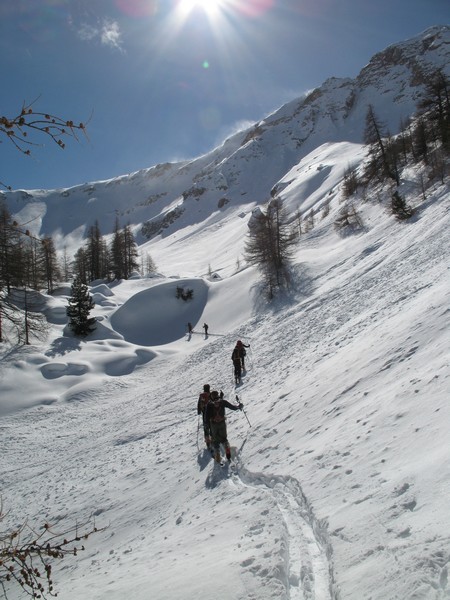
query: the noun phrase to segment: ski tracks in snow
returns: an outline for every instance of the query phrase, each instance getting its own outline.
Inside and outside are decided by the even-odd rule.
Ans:
[[[237,468],[232,475],[232,480],[235,485],[240,485],[252,488],[264,488],[271,493],[283,519],[286,531],[285,560],[285,572],[284,581],[288,600],[339,600],[339,595],[334,582],[331,544],[328,539],[326,523],[317,519],[297,480],[289,476],[280,476],[266,475],[261,473],[255,474],[244,468],[237,457]]]

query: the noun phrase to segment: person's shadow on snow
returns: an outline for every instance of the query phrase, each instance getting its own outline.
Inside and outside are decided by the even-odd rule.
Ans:
[[[200,471],[203,471],[208,465],[211,459],[212,458],[211,453],[208,449],[204,448],[203,451],[198,453],[197,459],[200,469]]]
[[[221,481],[228,479],[229,475],[229,466],[227,462],[223,466],[215,463],[211,472],[207,476],[205,482],[205,487],[208,489],[212,489],[219,485]]]

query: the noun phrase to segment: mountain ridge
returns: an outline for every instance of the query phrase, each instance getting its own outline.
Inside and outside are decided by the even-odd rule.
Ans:
[[[449,74],[450,54],[450,27],[435,26],[408,40],[394,44],[374,55],[355,79],[331,77],[304,97],[292,100],[254,125],[231,136],[211,152],[188,161],[158,164],[149,168],[108,180],[93,182],[59,190],[18,190],[2,194],[10,211],[19,222],[29,222],[30,231],[36,235],[56,235],[60,247],[66,235],[81,244],[88,227],[98,220],[103,235],[113,232],[116,218],[131,225],[137,240],[141,244],[159,234],[166,236],[185,226],[205,222],[213,213],[244,205],[249,208],[266,203],[278,183],[308,155],[324,144],[343,143],[362,144],[365,115],[369,102],[392,134],[415,112],[417,103],[422,96],[427,77],[433,70],[442,69]],[[80,204],[89,205],[92,223],[82,223],[78,217]]]

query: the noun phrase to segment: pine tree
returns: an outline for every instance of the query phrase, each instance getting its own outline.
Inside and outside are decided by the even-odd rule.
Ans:
[[[282,202],[279,198],[275,198],[269,203],[266,214],[259,212],[254,214],[253,219],[245,249],[245,257],[249,263],[257,266],[261,273],[269,298],[273,297],[275,288],[281,287],[289,282],[289,267],[292,249],[298,238],[296,224],[290,227]]]
[[[110,267],[113,275],[113,279],[119,280],[124,278],[124,254],[125,256],[123,234],[120,229],[118,217],[116,217],[115,227],[109,253],[110,257]]]
[[[437,70],[429,80],[426,89],[426,95],[419,105],[419,110],[426,114],[428,125],[435,124],[436,135],[442,144],[445,151],[450,151],[450,90],[449,79],[441,70]]]
[[[61,279],[61,270],[59,265],[53,240],[50,236],[43,237],[41,249],[43,260],[44,275],[47,287],[48,294],[52,294],[54,290],[54,285],[56,281]]]
[[[104,278],[105,274],[103,267],[105,246],[104,248],[104,242],[98,222],[97,220],[94,225],[90,227],[88,237],[85,248],[88,261],[88,280],[91,281]]]
[[[0,206],[0,290],[6,289],[9,293],[11,286],[11,270],[10,266],[12,261],[13,251],[13,245],[11,239],[11,216],[6,206],[2,203]]]
[[[80,279],[76,278],[72,285],[72,295],[69,301],[69,305],[67,308],[67,314],[69,317],[69,325],[75,335],[84,337],[95,330],[95,318],[89,316],[90,312],[94,307],[95,305],[86,285],[82,283]]]
[[[377,175],[382,180],[388,178],[393,179],[399,185],[398,175],[392,167],[389,160],[389,156],[387,148],[388,143],[384,138],[386,137],[384,124],[380,121],[375,113],[373,106],[369,104],[365,120],[364,141],[369,147],[369,155],[371,159],[368,164],[365,171],[366,176],[370,179]]]
[[[405,220],[410,218],[414,214],[414,210],[409,206],[401,195],[396,191],[392,194],[391,203],[391,211],[397,220]]]
[[[87,251],[82,247],[76,251],[72,267],[75,277],[82,283],[86,284],[88,280],[88,262]]]
[[[141,270],[143,274],[148,275],[155,273],[156,273],[157,268],[155,263],[153,259],[150,254],[146,251],[145,255],[142,255],[141,260]]]
[[[71,263],[66,246],[64,246],[61,261],[62,276],[64,280],[65,281],[67,281],[71,278],[72,274],[72,267]]]
[[[134,238],[131,227],[128,223],[123,230],[123,239],[125,258],[125,272],[124,276],[127,280],[132,272],[139,268],[139,264],[137,260],[138,256],[137,245]]]

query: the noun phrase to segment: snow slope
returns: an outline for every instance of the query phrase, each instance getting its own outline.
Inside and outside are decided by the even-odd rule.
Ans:
[[[221,276],[159,277],[92,286],[99,326],[91,338],[79,342],[68,334],[63,316],[67,290],[44,301],[52,332],[46,343],[3,351],[0,380],[2,499],[9,512],[4,527],[27,520],[36,525],[48,520],[56,532],[95,514],[97,525],[108,529],[93,536],[77,559],[66,559],[56,570],[56,587],[64,600],[124,600],[194,600],[198,598],[337,600],[449,599],[448,566],[450,557],[448,503],[450,489],[448,392],[449,388],[449,196],[447,187],[436,185],[410,222],[398,223],[375,201],[361,206],[365,229],[355,236],[339,237],[331,226],[339,204],[300,241],[295,259],[295,277],[292,291],[271,305],[260,295],[257,273],[243,264],[237,269],[228,241],[242,237],[244,218],[232,214],[221,225],[190,238],[191,270],[206,243],[210,260]],[[231,402],[238,393],[247,413],[228,412],[229,438],[236,455],[237,469],[215,467],[204,448],[196,412],[197,395],[205,382],[223,390]],[[238,337],[251,345],[243,385],[236,389],[232,381],[230,353]],[[166,274],[183,272],[182,252],[172,252],[163,239],[149,244]],[[177,285],[195,290],[191,303],[174,299]],[[328,147],[323,148],[317,164],[327,164]],[[185,333],[188,319],[195,325],[191,337]],[[207,339],[201,329],[205,320],[211,326]],[[292,195],[307,181],[291,183]],[[284,191],[286,203],[294,201],[288,186]],[[297,177],[309,177],[312,171],[305,166]],[[18,590],[10,590],[9,598],[19,598]]]

